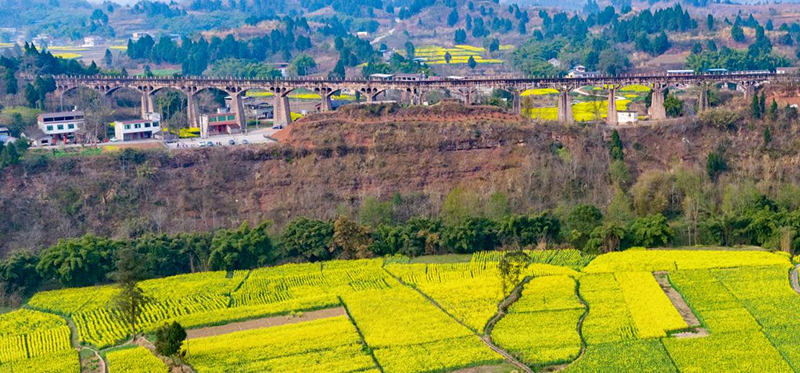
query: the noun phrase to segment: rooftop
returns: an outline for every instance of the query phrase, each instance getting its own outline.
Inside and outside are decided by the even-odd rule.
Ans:
[[[38,115],[41,118],[52,118],[70,116],[74,116],[78,115],[83,116],[85,112],[81,111],[67,111],[65,112],[43,113]]]

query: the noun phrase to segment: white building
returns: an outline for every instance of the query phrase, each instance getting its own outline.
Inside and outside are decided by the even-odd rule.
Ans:
[[[93,36],[83,37],[83,43],[82,47],[86,47],[91,48],[96,46],[97,45],[102,43],[102,39],[98,37]]]
[[[618,123],[619,125],[623,125],[638,124],[638,112],[634,111],[617,111]]]
[[[70,112],[44,113],[39,115],[37,121],[37,126],[40,131],[42,136],[35,138],[37,145],[52,145],[60,143],[75,143],[75,135],[78,130],[83,127],[85,123],[83,111],[72,111]]]
[[[115,139],[123,141],[130,141],[148,139],[153,138],[162,131],[160,124],[160,115],[157,113],[147,113],[146,118],[124,121],[117,121],[112,124],[114,125]]]

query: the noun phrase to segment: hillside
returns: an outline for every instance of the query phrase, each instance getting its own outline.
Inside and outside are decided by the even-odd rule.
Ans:
[[[237,226],[243,221],[273,220],[279,227],[295,216],[332,218],[340,214],[354,214],[369,195],[384,201],[400,196],[399,219],[437,214],[445,197],[456,186],[475,192],[482,200],[497,192],[506,194],[511,211],[519,213],[590,203],[604,210],[614,197],[618,180],[609,175],[609,131],[601,126],[571,127],[531,122],[489,108],[448,105],[404,109],[391,106],[352,107],[336,113],[311,116],[292,125],[287,143],[272,147],[110,153],[96,156],[55,159],[43,156],[29,156],[19,165],[6,169],[0,177],[0,213],[5,217],[0,224],[0,251],[51,245],[59,238],[79,236],[87,232],[121,238],[136,237],[148,231],[169,233]],[[724,128],[689,119],[663,126],[619,129],[628,174],[620,184],[626,189],[647,173],[682,170],[696,173],[713,200],[722,201],[727,186],[751,183],[772,199],[779,199],[783,184],[799,180],[797,148],[793,139],[798,126],[771,124],[774,135],[767,147],[763,142],[764,123],[749,124],[741,120]],[[727,162],[726,170],[715,182],[703,177],[709,152],[723,153]],[[683,194],[672,191],[667,208],[680,207]]]

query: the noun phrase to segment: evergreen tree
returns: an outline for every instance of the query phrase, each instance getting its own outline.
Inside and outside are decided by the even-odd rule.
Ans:
[[[4,74],[5,90],[6,94],[11,95],[15,95],[18,91],[18,83],[14,72],[11,68],[7,68]]]
[[[468,66],[472,69],[474,69],[477,65],[477,64],[473,56],[470,56],[467,62]]]
[[[623,145],[620,138],[618,131],[614,130],[611,135],[611,139],[608,145],[609,149],[609,153],[611,160],[623,160],[624,155],[623,150]]]
[[[712,14],[708,14],[706,22],[707,29],[709,30],[713,30],[714,26],[714,18]]]
[[[107,67],[109,67],[112,65],[113,61],[113,57],[112,52],[108,49],[106,49],[104,57],[104,62]]]
[[[760,119],[761,117],[761,107],[759,103],[759,98],[758,94],[754,94],[752,99],[751,106],[751,114],[754,119]]]
[[[736,24],[732,27],[731,32],[731,36],[734,41],[739,42],[744,42],[745,40],[745,35],[743,29],[737,24]]]
[[[771,143],[771,134],[770,127],[766,125],[763,134],[763,143],[765,147]]]
[[[161,355],[170,357],[177,355],[180,351],[183,342],[187,336],[185,329],[177,322],[173,321],[172,324],[163,326],[156,331],[156,351]]]
[[[765,92],[762,92],[762,93],[759,100],[759,106],[761,115],[763,116],[767,113],[766,106],[766,97]]]
[[[777,120],[778,114],[778,105],[774,98],[767,113],[767,115],[768,119],[773,121]]]
[[[459,17],[459,13],[455,9],[448,15],[447,22],[448,26],[452,27],[453,26],[457,23],[458,23]]]
[[[449,52],[449,51],[445,53],[444,58],[446,63],[449,64],[452,58],[452,56]]]
[[[135,341],[138,334],[137,324],[143,308],[150,300],[144,293],[143,289],[139,285],[139,281],[146,279],[143,263],[133,248],[125,248],[118,253],[118,258],[116,264],[117,270],[109,276],[116,282],[120,291],[114,296],[114,305],[119,311],[119,315],[123,324],[130,327],[129,331]]]

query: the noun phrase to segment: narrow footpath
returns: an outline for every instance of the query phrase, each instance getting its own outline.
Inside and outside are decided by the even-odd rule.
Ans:
[[[239,322],[216,326],[187,330],[187,339],[192,339],[226,334],[236,332],[277,326],[291,324],[347,315],[346,311],[341,307],[332,308],[302,313],[302,316],[291,316],[287,315],[255,319]]]
[[[800,264],[798,264],[792,272],[791,277],[791,284],[794,290],[799,294],[800,294],[800,278],[799,280],[800,272]]]

